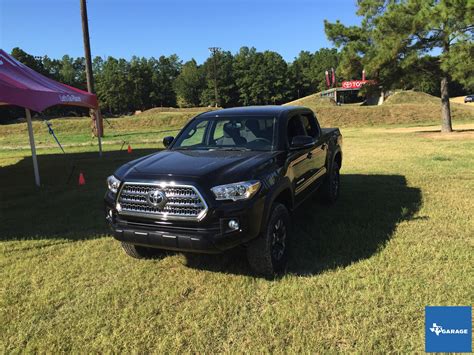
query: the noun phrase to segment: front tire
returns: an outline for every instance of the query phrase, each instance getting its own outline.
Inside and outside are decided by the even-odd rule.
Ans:
[[[148,259],[153,258],[161,254],[163,252],[160,250],[155,248],[151,248],[143,246],[131,244],[126,242],[121,242],[121,245],[126,254],[134,258],[139,259]]]
[[[267,276],[273,276],[281,272],[285,269],[288,258],[288,247],[290,227],[290,218],[287,208],[282,204],[278,203],[273,206],[271,214],[265,229],[260,236],[253,240],[247,247],[247,256],[249,263],[253,270],[260,274]]]

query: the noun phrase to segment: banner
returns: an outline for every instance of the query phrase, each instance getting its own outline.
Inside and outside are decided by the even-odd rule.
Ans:
[[[327,70],[325,72],[325,76],[327,88],[330,88],[330,85],[329,74]]]
[[[345,89],[360,89],[364,84],[369,83],[373,83],[373,81],[371,80],[352,80],[350,81],[343,81],[342,84],[342,88]]]

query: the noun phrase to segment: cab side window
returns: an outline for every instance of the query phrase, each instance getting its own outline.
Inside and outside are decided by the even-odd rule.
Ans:
[[[296,136],[308,135],[303,124],[301,120],[301,116],[299,115],[294,115],[296,116],[291,117],[288,122],[287,132],[288,138],[288,145],[291,145],[292,139]]]
[[[318,138],[320,134],[318,126],[316,125],[314,117],[310,114],[303,114],[305,115],[301,115],[301,117],[302,123],[308,135],[314,138]]]

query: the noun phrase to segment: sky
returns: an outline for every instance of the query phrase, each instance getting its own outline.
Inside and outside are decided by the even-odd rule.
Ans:
[[[134,55],[147,57],[176,54],[184,61],[194,58],[201,64],[209,55],[208,47],[217,47],[236,53],[241,46],[256,47],[258,51],[271,50],[278,52],[288,61],[292,61],[301,50],[315,51],[323,47],[332,47],[324,32],[324,20],[334,21],[338,19],[346,25],[359,24],[361,19],[355,15],[357,0],[163,0],[88,0],[89,25],[92,56],[111,56],[129,59]],[[84,56],[80,11],[80,0],[0,0],[0,47],[8,52],[16,46],[31,54],[40,56],[47,55],[52,58],[60,58],[65,54],[75,57]]]

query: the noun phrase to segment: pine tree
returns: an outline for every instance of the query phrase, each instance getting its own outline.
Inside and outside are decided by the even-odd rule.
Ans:
[[[473,71],[474,1],[469,0],[358,0],[358,14],[364,17],[361,26],[344,27],[339,21],[334,24],[325,22],[326,34],[337,45],[344,46],[342,64],[354,68],[349,63],[360,64],[383,83],[392,83],[399,78],[399,74],[409,71],[424,56],[435,51],[439,51],[439,77],[441,101],[442,132],[451,132],[452,128],[449,98],[449,80],[453,78],[468,86],[473,85],[472,75]]]

